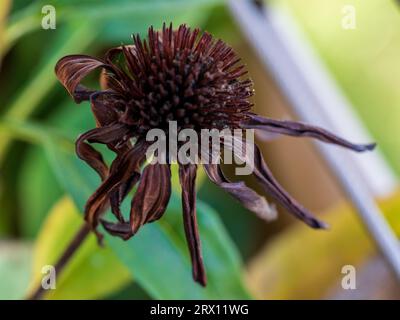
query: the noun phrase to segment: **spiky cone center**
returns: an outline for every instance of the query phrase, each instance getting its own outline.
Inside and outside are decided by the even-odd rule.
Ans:
[[[241,123],[245,118],[252,105],[249,99],[253,94],[252,81],[248,79],[241,79],[246,73],[243,66],[238,64],[239,60],[233,50],[221,40],[214,41],[211,35],[204,33],[200,36],[197,29],[192,31],[182,25],[177,31],[165,27],[160,33],[150,28],[148,35],[148,41],[142,41],[139,36],[134,36],[134,45],[123,47],[127,73],[130,78],[128,85],[130,89],[125,91],[126,99],[120,120],[123,123],[135,126],[139,131],[144,132],[153,128],[157,128],[167,131],[169,122],[176,121],[178,131],[190,127],[198,132],[202,129],[212,129],[239,128]],[[111,80],[116,76],[110,73]]]

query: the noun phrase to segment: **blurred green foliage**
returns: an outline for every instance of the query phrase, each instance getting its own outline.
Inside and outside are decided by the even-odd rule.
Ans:
[[[307,0],[307,6],[303,5],[302,1],[290,0],[274,0],[277,4],[285,6],[289,9],[336,80],[375,139],[394,169],[400,174],[400,129],[399,125],[400,113],[400,93],[399,89],[400,81],[399,55],[400,49],[400,8],[396,1],[367,0],[335,0],[331,1]],[[356,29],[343,29],[342,20],[345,15],[343,11],[344,6],[351,6],[355,9]]]

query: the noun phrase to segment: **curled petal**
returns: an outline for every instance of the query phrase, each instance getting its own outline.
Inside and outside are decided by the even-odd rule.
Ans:
[[[140,174],[134,172],[132,176],[125,182],[124,182],[114,191],[110,193],[110,204],[112,212],[114,215],[118,220],[120,222],[124,223],[125,221],[121,212],[120,207],[122,202],[128,194],[140,179]]]
[[[227,179],[224,175],[220,166],[216,164],[204,164],[204,168],[207,174],[211,181],[226,191],[230,194],[236,199],[241,202],[244,207],[251,211],[255,213],[261,218],[268,221],[275,219],[277,215],[276,208],[269,205],[265,198],[256,193],[255,191],[247,187],[243,181],[237,182],[232,182]]]
[[[110,72],[105,69],[104,68],[100,74],[100,77],[99,81],[101,89],[107,91],[109,90],[117,93],[121,95],[126,95],[126,93],[129,89],[126,85],[126,83],[129,83],[129,80],[121,80],[128,77],[127,75],[123,78],[120,77],[115,75],[115,74]],[[114,70],[118,70],[120,69],[116,69]],[[117,72],[121,72],[123,71],[119,71]]]
[[[294,121],[278,120],[262,117],[248,112],[249,119],[241,124],[242,128],[257,129],[272,133],[300,137],[309,137],[317,139],[321,141],[334,144],[359,152],[373,150],[376,145],[375,143],[367,144],[355,144],[333,134],[325,129]]]
[[[133,173],[140,174],[140,166],[145,158],[145,152],[148,145],[144,140],[140,140],[131,148],[124,152],[117,155],[111,166],[109,175],[87,201],[85,208],[85,218],[89,225],[94,229],[97,227],[100,215],[103,213],[108,204],[109,196],[112,192],[116,190],[131,177]]]
[[[179,165],[179,175],[182,192],[182,197],[183,217],[185,233],[189,248],[192,264],[192,271],[194,280],[204,286],[206,285],[206,277],[201,250],[201,246],[198,231],[196,212],[196,194],[195,185],[197,166],[192,164],[187,165]]]
[[[87,97],[91,91],[82,86],[77,87],[83,79],[85,77],[91,72],[97,68],[101,67],[106,68],[110,67],[102,61],[96,58],[91,57],[86,55],[70,55],[64,57],[58,61],[55,68],[55,72],[57,77],[73,98],[79,103]]]
[[[103,89],[110,89],[121,94],[125,94],[128,89],[129,91],[129,86],[126,84],[130,84],[132,81],[128,74],[124,71],[123,67],[120,67],[120,63],[114,61],[116,57],[123,51],[123,46],[118,46],[120,47],[115,47],[108,50],[104,56],[104,60],[108,65],[112,66],[113,72],[110,73],[107,69],[103,69],[100,76],[100,84]]]
[[[118,55],[123,52],[123,47],[121,46],[117,46],[119,47],[116,47],[109,49],[106,53],[104,57],[104,59],[108,64],[112,64],[114,63],[113,61],[117,55]]]
[[[169,165],[163,164],[155,164],[153,165],[148,165],[144,170],[137,190],[132,201],[130,216],[130,223],[122,221],[118,223],[113,223],[105,221],[102,221],[104,228],[110,233],[124,239],[128,239],[136,233],[140,227],[146,223],[152,222],[159,219],[164,214],[170,198],[171,192],[171,174]]]
[[[132,189],[140,179],[140,173],[134,171],[131,176],[124,180],[120,182],[119,186],[114,188],[110,192],[109,194],[111,209],[112,212],[119,222],[125,222],[122,214],[120,209],[120,205],[127,195]],[[108,144],[107,147],[117,153],[123,153],[130,149],[131,145],[130,141],[126,141],[124,144],[125,139],[123,139],[117,144]],[[142,159],[140,165],[141,165],[144,159]]]
[[[132,235],[130,224],[126,222],[114,223],[103,220],[100,221],[107,232],[114,236],[117,236],[125,240],[129,239]]]
[[[80,136],[76,142],[76,152],[78,156],[92,167],[99,175],[102,181],[106,179],[109,173],[108,167],[104,161],[102,155],[89,144],[85,141],[106,144],[111,150],[118,151],[116,147],[121,141],[125,141],[129,135],[130,130],[127,126],[120,124],[112,124],[99,127],[91,130]],[[110,192],[109,196],[111,208],[113,213],[117,218],[118,220],[123,221],[123,219],[119,208],[121,203],[131,189],[138,180],[138,174],[134,173],[126,182],[121,182],[121,186]],[[122,147],[120,151],[123,152]]]
[[[91,133],[90,131],[80,136],[76,142],[76,152],[79,158],[83,160],[98,173],[102,181],[105,180],[108,175],[108,167],[104,160],[102,155],[90,145],[84,142],[87,138],[87,134],[89,137]]]
[[[108,175],[108,168],[103,159],[102,155],[85,141],[107,144],[120,140],[122,137],[128,133],[128,128],[123,125],[116,124],[112,125],[93,129],[79,136],[76,142],[76,152],[80,159],[84,160],[87,163],[98,173],[102,180],[105,180]]]
[[[144,170],[137,190],[132,201],[130,216],[130,222],[132,234],[136,233],[140,227],[146,223],[157,220],[162,216],[165,211],[169,201],[171,193],[171,177],[170,166],[166,164],[149,164]]]
[[[97,127],[108,127],[112,126],[116,127],[120,126],[121,130],[118,139],[114,139],[106,143],[108,148],[116,153],[121,152],[130,148],[131,144],[129,140],[131,130],[126,126],[120,124],[116,125],[118,121],[118,114],[117,109],[119,105],[123,104],[119,95],[112,91],[100,91],[90,95],[91,108],[95,118]],[[112,211],[119,221],[123,222],[123,218],[120,209],[120,204],[139,179],[139,176],[135,172],[127,181],[122,183],[120,187],[111,192],[109,197]]]
[[[305,208],[301,205],[286,192],[283,188],[275,179],[266,164],[258,147],[255,144],[254,153],[255,151],[254,160],[254,174],[267,193],[268,193],[284,206],[288,211],[311,227],[314,228],[325,228],[328,226],[323,222],[322,222],[317,219]]]

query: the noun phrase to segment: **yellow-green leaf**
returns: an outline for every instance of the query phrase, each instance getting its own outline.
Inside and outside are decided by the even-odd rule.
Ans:
[[[322,215],[323,220],[328,222],[331,228],[326,231],[316,231],[301,224],[297,224],[279,235],[274,240],[269,242],[263,250],[249,263],[247,280],[250,289],[258,299],[315,299],[322,298],[332,286],[338,286],[343,276],[340,271],[344,265],[359,265],[369,257],[376,252],[370,237],[366,232],[356,214],[348,204],[343,204]],[[400,191],[393,196],[380,202],[380,206],[397,235],[400,235]]]
[[[8,16],[9,10],[11,6],[11,0],[2,0],[0,3],[0,59],[1,60],[3,53],[4,41],[4,27]],[[0,66],[1,65],[1,61],[0,62]]]
[[[94,236],[91,234],[85,241],[75,254],[63,271],[56,279],[56,289],[47,291],[44,297],[48,299],[91,299],[103,297],[121,288],[132,280],[129,272],[110,249],[106,247],[99,247]],[[53,265],[56,261],[82,224],[82,219],[73,203],[68,197],[63,197],[55,206],[50,213],[42,228],[35,245],[33,263],[33,278],[31,284],[31,289],[36,286],[41,282],[43,276],[42,271],[43,266],[48,265]]]

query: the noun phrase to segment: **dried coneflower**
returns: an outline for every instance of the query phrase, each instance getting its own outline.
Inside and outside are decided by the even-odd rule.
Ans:
[[[178,129],[191,128],[197,132],[203,129],[257,129],[272,133],[315,138],[360,152],[373,149],[375,144],[361,145],[353,144],[322,129],[297,122],[273,120],[256,115],[250,111],[252,105],[249,99],[253,94],[252,81],[244,76],[247,72],[231,47],[220,40],[214,40],[210,34],[182,25],[176,30],[164,25],[161,31],[156,31],[151,27],[148,32],[148,39],[142,41],[138,35],[133,37],[133,45],[122,46],[110,49],[103,59],[82,55],[72,55],[62,58],[56,65],[56,75],[77,103],[89,100],[97,127],[81,135],[76,142],[76,151],[79,157],[88,163],[100,176],[102,183],[87,201],[85,208],[85,220],[98,235],[97,228],[100,222],[108,232],[126,240],[135,234],[142,225],[159,219],[165,211],[171,194],[170,164],[145,164],[145,155],[149,145],[145,138],[148,131],[155,128],[167,131],[169,122],[176,121]],[[205,286],[206,281],[196,220],[196,202],[195,185],[197,165],[178,163],[181,187],[184,228],[189,247],[195,281]],[[254,163],[254,175],[266,191],[290,212],[313,228],[323,228],[324,224],[298,203],[279,185],[270,172],[257,146],[255,146]],[[204,168],[211,181],[225,190],[249,209],[261,216],[270,210],[265,199],[249,188],[242,182],[231,182],[225,177],[219,164],[205,164]],[[81,84],[84,77],[97,68],[101,69],[101,90],[90,90]],[[104,144],[117,155],[109,168],[100,154],[92,147],[91,143]],[[129,221],[125,221],[120,209],[121,203],[137,183],[137,190],[132,199]],[[102,219],[102,215],[109,206],[118,222],[107,222]]]

